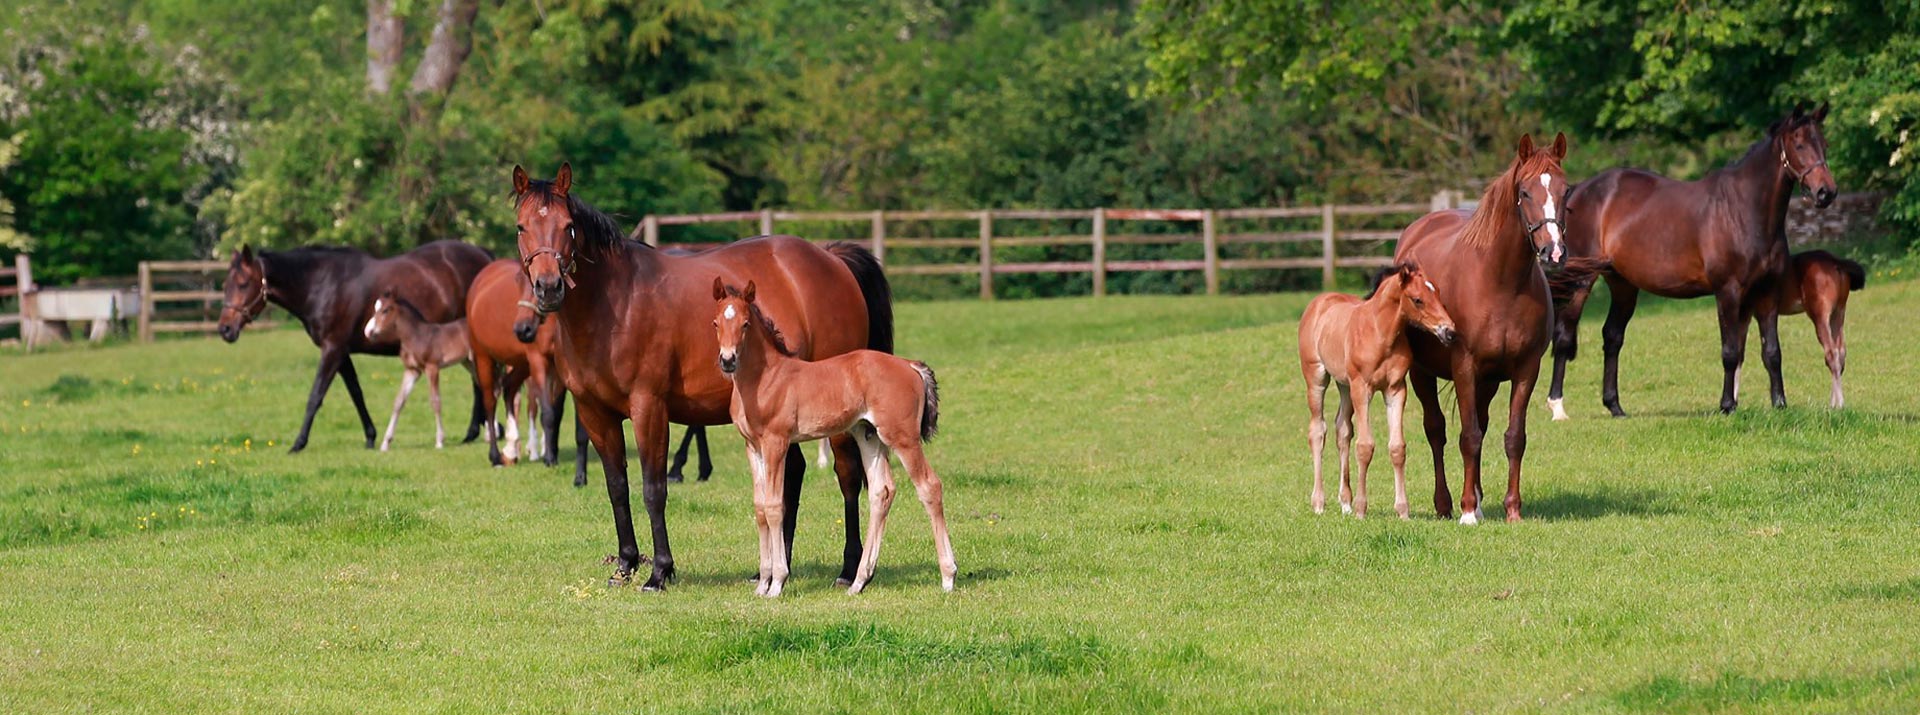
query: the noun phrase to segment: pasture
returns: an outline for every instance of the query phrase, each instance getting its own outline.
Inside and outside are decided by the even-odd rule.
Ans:
[[[664,595],[603,586],[614,541],[597,460],[587,489],[570,487],[570,469],[488,468],[483,444],[431,449],[431,415],[417,394],[390,454],[366,451],[344,389],[333,388],[305,454],[287,455],[318,353],[298,331],[249,333],[234,346],[207,339],[0,357],[0,712],[423,712],[994,711],[1851,712],[1899,710],[1920,702],[1920,395],[1914,315],[1920,284],[1874,281],[1851,301],[1846,411],[1825,409],[1827,374],[1805,318],[1782,318],[1789,409],[1767,409],[1756,334],[1739,413],[1718,417],[1719,343],[1711,303],[1643,300],[1622,360],[1622,398],[1631,419],[1607,420],[1598,398],[1600,305],[1592,305],[1566,391],[1573,422],[1548,422],[1543,385],[1535,396],[1522,523],[1468,527],[1432,519],[1431,474],[1416,400],[1408,410],[1411,523],[1391,519],[1391,476],[1383,448],[1373,471],[1374,516],[1365,522],[1308,511],[1309,466],[1293,324],[1310,295],[900,304],[899,353],[933,364],[943,388],[942,432],[928,453],[944,480],[960,575],[955,593],[941,594],[925,517],[911,496],[896,502],[876,582],[858,598],[831,586],[840,559],[837,492],[827,471],[810,471],[788,593],[776,602],[752,596],[756,551],[745,462],[732,427],[716,428],[714,481],[672,486],[668,506],[681,579]],[[371,409],[382,414],[400,378],[397,360],[358,357]],[[1506,465],[1495,435],[1485,455],[1493,517]],[[448,421],[464,427],[465,388],[448,388]]]

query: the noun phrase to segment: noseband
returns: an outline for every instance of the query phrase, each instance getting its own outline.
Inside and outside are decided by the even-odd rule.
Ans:
[[[1527,220],[1524,209],[1524,199],[1516,200],[1516,209],[1519,213],[1527,236],[1531,239],[1539,230],[1549,225],[1558,226],[1563,237],[1567,231],[1564,216],[1544,217],[1535,223]],[[1522,196],[1527,195],[1522,190]],[[1568,195],[1572,192],[1569,188]]]
[[[1824,157],[1819,161],[1799,171],[1795,171],[1790,160],[1790,156],[1783,144],[1781,154],[1782,167],[1795,176],[1796,182],[1806,185],[1806,178],[1811,172],[1827,165],[1827,161]]]
[[[575,288],[576,284],[573,275],[577,269],[577,264],[570,259],[562,256],[556,249],[549,246],[543,246],[535,249],[523,258],[523,270],[530,278],[531,274],[531,262],[540,255],[551,254],[559,268],[562,278],[569,289]]]

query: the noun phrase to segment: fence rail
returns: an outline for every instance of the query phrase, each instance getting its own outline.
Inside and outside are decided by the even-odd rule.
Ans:
[[[226,271],[229,264],[219,261],[144,261],[139,264],[138,288],[140,305],[138,320],[138,331],[141,342],[153,342],[157,333],[210,333],[218,328],[217,320],[208,320],[209,316],[216,314],[215,307],[223,303],[224,296],[213,276]],[[257,320],[250,325],[260,328],[273,328],[277,323],[272,320]],[[195,320],[161,320],[182,313]],[[181,284],[192,286],[213,286],[209,288],[190,287],[179,289]],[[155,285],[174,286],[168,289],[156,289]]]
[[[1359,227],[1341,229],[1341,220],[1401,215],[1414,216],[1459,205],[1459,192],[1440,192],[1428,203],[1210,209],[1030,209],[796,212],[775,210],[644,216],[628,237],[659,247],[662,227],[730,223],[757,224],[758,234],[772,234],[780,223],[867,223],[869,247],[884,262],[890,249],[975,249],[978,260],[961,263],[889,263],[888,272],[898,275],[978,275],[980,298],[992,300],[995,275],[1031,273],[1091,273],[1093,295],[1106,295],[1109,273],[1145,271],[1200,271],[1208,294],[1218,294],[1222,270],[1321,270],[1323,284],[1332,289],[1338,268],[1373,267],[1391,264],[1391,257],[1376,255],[1342,255],[1342,245],[1393,242],[1399,232]],[[1032,246],[1091,247],[1091,260],[1012,262],[995,260],[994,249]],[[1203,248],[1199,259],[1108,260],[1110,245],[1180,245],[1198,243]],[[1319,243],[1318,257],[1222,257],[1222,245],[1266,245]],[[931,221],[976,223],[974,236],[891,236],[888,224]],[[999,235],[1006,221],[1089,221],[1088,233],[1024,235]],[[1318,230],[1220,232],[1222,220],[1318,219]],[[1198,233],[1113,233],[1107,229],[1112,221],[1198,224]],[[672,243],[676,246],[695,249],[721,245],[712,243]]]

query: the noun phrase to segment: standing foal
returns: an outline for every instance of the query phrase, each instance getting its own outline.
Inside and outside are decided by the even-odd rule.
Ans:
[[[1778,314],[1785,315],[1805,312],[1813,323],[1817,337],[1824,349],[1825,361],[1831,373],[1830,407],[1837,409],[1844,406],[1842,379],[1846,358],[1844,327],[1847,302],[1851,291],[1864,289],[1866,282],[1866,271],[1862,265],[1821,250],[1814,250],[1793,255],[1778,292],[1763,302],[1776,304]]]
[[[1336,419],[1341,478],[1339,499],[1344,510],[1364,519],[1367,506],[1366,476],[1375,447],[1367,412],[1373,392],[1385,390],[1390,458],[1395,475],[1395,510],[1403,520],[1409,516],[1404,473],[1406,449],[1402,426],[1406,394],[1406,376],[1412,364],[1412,352],[1405,333],[1409,325],[1431,333],[1445,344],[1453,341],[1454,322],[1438,299],[1433,284],[1411,262],[1395,266],[1366,300],[1335,292],[1319,295],[1309,304],[1299,324],[1299,349],[1302,373],[1306,381],[1314,475],[1311,504],[1315,513],[1323,513],[1325,498],[1322,474],[1322,454],[1327,430],[1323,413],[1324,393],[1330,381],[1338,385],[1341,400]],[[1357,492],[1352,488],[1349,472],[1349,454],[1356,418],[1359,432],[1358,455],[1361,470]]]
[[[442,419],[439,374],[442,367],[458,363],[466,367],[471,374],[474,370],[467,322],[465,318],[443,323],[428,322],[418,309],[388,289],[376,301],[373,313],[363,330],[367,339],[379,341],[398,340],[405,372],[380,450],[387,451],[393,439],[398,417],[420,374],[425,371],[429,382],[431,403],[436,425],[435,448],[444,448],[445,433]]]
[[[789,573],[782,534],[784,475],[781,467],[790,443],[850,433],[858,445],[865,467],[870,510],[869,536],[848,594],[859,594],[872,578],[895,489],[888,454],[896,451],[930,517],[944,590],[953,589],[956,567],[944,516],[942,483],[924,457],[922,444],[934,436],[938,417],[938,396],[934,373],[925,364],[873,350],[858,350],[811,363],[793,356],[779,331],[754,304],[755,286],[751,280],[739,291],[716,278],[713,285],[720,368],[733,382],[731,415],[745,441],[754,481],[756,522],[760,533],[760,570],[756,594],[778,597]]]

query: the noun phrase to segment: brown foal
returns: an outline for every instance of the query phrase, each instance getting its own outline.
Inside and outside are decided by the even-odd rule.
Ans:
[[[1781,316],[1805,312],[1813,324],[1831,374],[1830,407],[1838,409],[1844,406],[1842,379],[1846,358],[1844,327],[1847,302],[1851,291],[1864,289],[1866,281],[1866,271],[1859,263],[1835,256],[1825,251],[1815,250],[1793,255],[1777,293],[1763,299],[1762,308],[1774,307]]]
[[[930,517],[944,590],[953,589],[956,567],[944,515],[942,483],[924,456],[923,444],[936,434],[939,396],[934,375],[928,365],[872,350],[859,350],[811,362],[793,356],[778,329],[755,304],[756,285],[750,280],[742,291],[714,279],[719,368],[733,380],[731,418],[745,439],[754,482],[755,515],[760,537],[760,571],[755,593],[770,597],[779,597],[789,573],[782,532],[784,516],[782,462],[791,443],[850,433],[864,461],[870,513],[868,538],[848,594],[859,594],[872,578],[895,489],[888,456],[896,451]]]
[[[372,341],[399,341],[401,359],[406,371],[380,449],[387,452],[392,442],[398,417],[418,378],[424,372],[428,378],[431,404],[436,424],[435,448],[444,448],[445,433],[442,417],[439,377],[441,368],[458,363],[473,371],[467,323],[465,318],[443,323],[429,322],[419,310],[389,289],[376,300],[373,312],[364,329],[365,336]]]
[[[1309,411],[1309,442],[1313,455],[1314,482],[1310,501],[1315,514],[1325,511],[1322,455],[1327,430],[1322,404],[1329,382],[1337,385],[1341,396],[1336,421],[1341,480],[1339,498],[1343,511],[1364,519],[1367,507],[1367,473],[1375,448],[1368,412],[1373,393],[1383,390],[1387,413],[1390,458],[1395,478],[1395,510],[1402,519],[1410,517],[1405,482],[1406,448],[1402,424],[1406,397],[1406,376],[1413,363],[1412,350],[1406,336],[1408,328],[1426,331],[1445,343],[1451,343],[1455,329],[1452,318],[1438,300],[1433,283],[1411,262],[1394,266],[1367,299],[1340,293],[1321,294],[1309,304],[1300,322],[1298,346]],[[1357,421],[1359,438],[1357,454],[1360,474],[1357,491],[1350,480],[1349,457]]]

